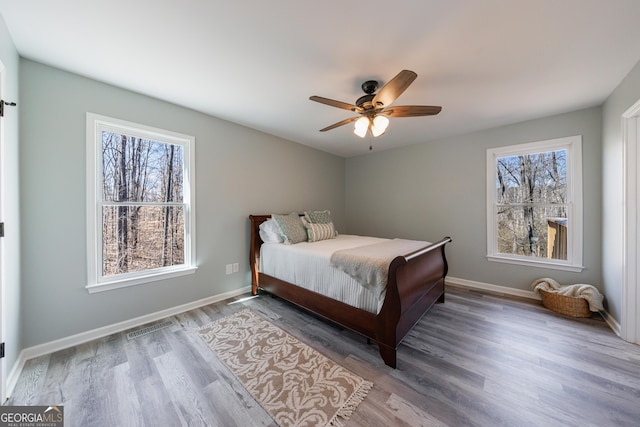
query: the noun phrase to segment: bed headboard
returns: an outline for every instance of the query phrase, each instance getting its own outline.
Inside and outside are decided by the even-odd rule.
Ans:
[[[251,246],[253,246],[253,238],[254,236],[260,241],[256,243],[258,247],[263,243],[260,237],[259,232],[259,227],[262,223],[271,218],[271,215],[248,215],[251,223],[251,229],[250,233],[252,238],[252,242]]]
[[[259,285],[259,278],[260,248],[263,243],[259,233],[259,228],[262,223],[271,218],[271,214],[267,214],[265,215],[249,215],[250,223],[250,242],[249,261],[252,277],[252,292],[253,296],[257,293],[257,289]],[[299,215],[303,217],[303,214]]]
[[[252,294],[256,296],[259,283],[259,276],[260,248],[263,242],[259,234],[259,228],[262,223],[272,217],[269,215],[249,215],[250,223],[250,241],[249,262],[252,280]]]

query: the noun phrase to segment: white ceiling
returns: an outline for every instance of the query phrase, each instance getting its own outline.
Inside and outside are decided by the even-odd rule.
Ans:
[[[376,151],[600,105],[640,59],[640,0],[368,0],[327,0],[315,2],[297,0],[88,0],[0,0],[0,11],[21,56],[183,106],[348,158],[368,151],[368,142],[352,134],[352,124],[322,133],[317,130],[356,114],[307,100],[313,94],[353,104],[362,93],[360,84],[372,78],[384,84],[402,69],[414,70],[419,77],[393,105],[442,105],[443,111],[435,117],[393,118],[386,133],[372,142]]]

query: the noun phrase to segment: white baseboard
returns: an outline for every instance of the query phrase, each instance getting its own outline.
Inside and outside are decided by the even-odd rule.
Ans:
[[[153,322],[194,309],[247,293],[251,291],[251,287],[247,286],[236,290],[216,295],[195,301],[124,321],[102,327],[31,347],[26,348],[21,350],[17,360],[10,372],[7,379],[7,397],[12,394],[25,364],[28,360],[81,344],[119,332]]]
[[[621,325],[606,311],[601,311],[600,313],[607,324],[612,330],[617,335],[622,339],[621,332]]]
[[[495,285],[447,276],[445,280],[446,285],[456,286],[471,289],[487,292],[517,296],[537,300],[542,300],[539,295],[532,291],[516,289],[497,285]],[[600,311],[600,313],[606,323],[616,335],[621,336],[621,328],[619,323],[606,311]]]
[[[455,286],[483,291],[491,293],[497,293],[521,297],[530,299],[541,300],[540,296],[534,292],[529,290],[524,290],[474,281],[447,276],[445,280],[445,284]]]

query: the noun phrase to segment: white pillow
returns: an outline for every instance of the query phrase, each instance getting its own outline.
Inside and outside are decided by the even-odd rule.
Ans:
[[[269,219],[262,223],[259,227],[259,234],[261,238],[264,243],[284,243],[284,236],[275,220]]]

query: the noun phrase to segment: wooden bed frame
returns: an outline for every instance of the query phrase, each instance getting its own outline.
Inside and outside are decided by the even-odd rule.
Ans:
[[[268,275],[259,272],[260,248],[263,242],[259,235],[259,225],[272,216],[268,215],[250,215],[251,229],[250,254],[250,265],[252,276],[252,294],[256,295],[259,289],[280,297],[331,321],[373,340],[378,344],[380,354],[386,365],[396,369],[396,349],[405,336],[430,308],[435,302],[445,302],[444,283],[448,268],[444,249],[446,244],[452,241],[450,236],[417,251],[397,257],[393,260],[389,268],[387,289],[383,305],[378,315],[351,306]]]

